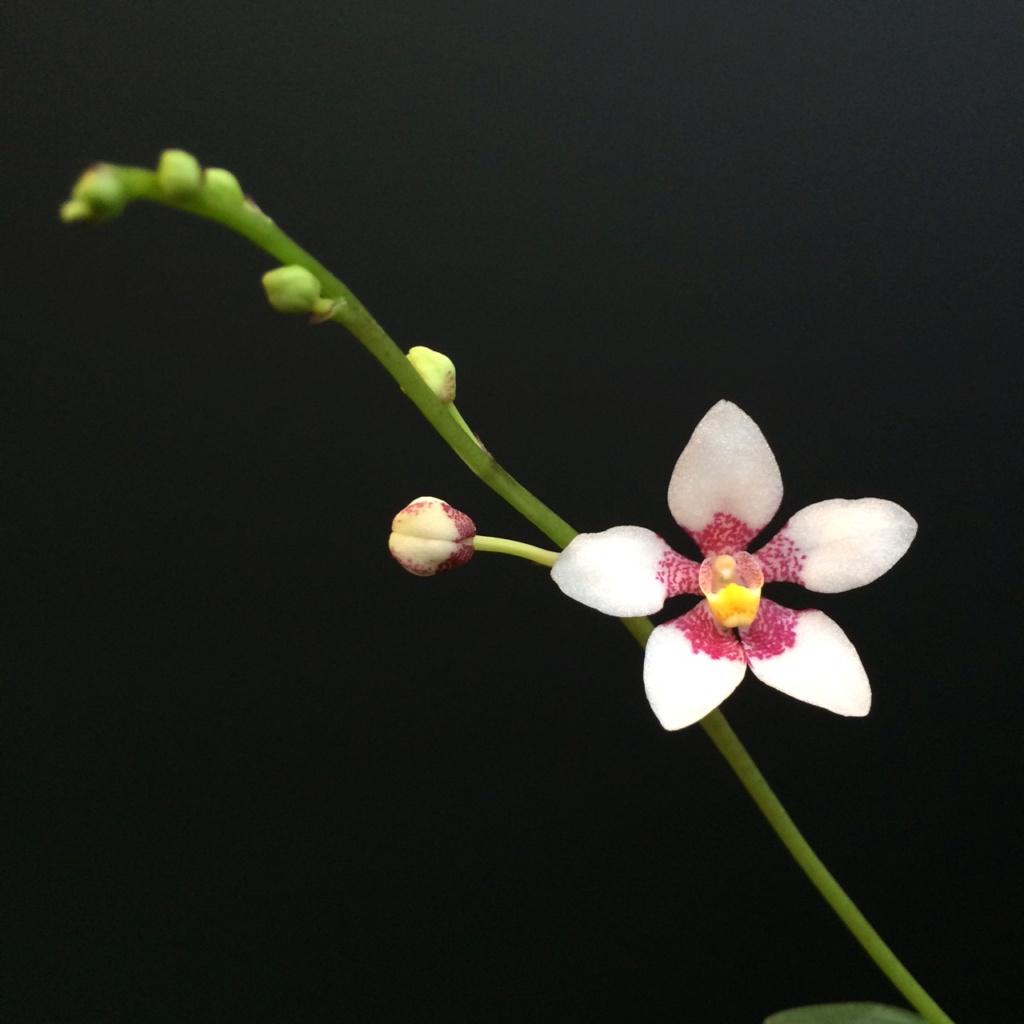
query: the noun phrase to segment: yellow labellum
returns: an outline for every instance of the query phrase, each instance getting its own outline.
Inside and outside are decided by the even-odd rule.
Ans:
[[[759,605],[763,574],[756,560],[743,551],[735,557],[725,554],[709,557],[702,567],[700,585],[715,619],[724,628],[748,627],[754,621]]]
[[[761,588],[747,588],[734,583],[729,583],[716,592],[704,595],[717,622],[725,628],[747,627],[752,623],[757,613],[761,592]]]

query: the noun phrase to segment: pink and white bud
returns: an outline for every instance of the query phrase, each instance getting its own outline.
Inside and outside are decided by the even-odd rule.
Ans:
[[[440,499],[422,496],[409,504],[394,517],[388,548],[397,562],[409,572],[419,576],[429,576],[461,566],[474,554],[473,539],[476,533],[476,526],[469,517]]]

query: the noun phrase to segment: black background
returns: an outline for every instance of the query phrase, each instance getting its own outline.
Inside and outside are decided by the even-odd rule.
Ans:
[[[877,495],[903,503],[921,522],[911,553],[878,584],[843,595],[773,594],[828,611],[856,643],[874,684],[875,708],[865,720],[835,718],[747,680],[724,710],[808,837],[907,965],[959,1023],[1018,1020],[1020,1009],[1021,320],[1024,9],[1019,3],[424,3],[87,3],[15,0],[3,7],[5,347],[14,413],[6,447],[12,617],[3,699],[5,938],[0,1019],[17,1024],[210,1021],[659,1020],[753,1024],[784,1006],[844,999],[900,1001],[792,864],[700,729],[663,733],[642,695],[641,652],[615,622],[565,600],[539,569],[490,555],[435,580],[404,575],[385,550],[390,517],[416,495],[437,494],[472,515],[482,533],[541,539],[462,467],[359,345],[332,324],[315,329],[266,307],[257,278],[273,261],[219,227],[146,205],[99,229],[60,225],[55,210],[91,160],[151,165],[168,145],[234,171],[261,206],[353,288],[403,347],[425,343],[450,353],[459,368],[459,407],[502,463],[581,530],[642,523],[689,547],[664,506],[668,473],[695,424],[716,399],[730,397],[756,418],[774,448],[787,489],[779,519],[823,497]]]

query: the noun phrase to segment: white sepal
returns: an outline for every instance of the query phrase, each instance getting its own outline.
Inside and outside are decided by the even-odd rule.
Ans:
[[[907,551],[917,531],[917,523],[907,511],[894,502],[877,498],[833,499],[813,504],[796,513],[763,551],[767,578],[800,583],[812,591],[830,593],[841,592],[868,584],[889,570]]]
[[[864,716],[871,707],[871,691],[865,671],[854,646],[837,624],[822,612],[815,610],[795,611],[763,599],[757,617],[749,629],[742,631],[744,650],[753,673],[766,684],[795,698],[845,716]]]
[[[738,686],[746,671],[746,663],[742,648],[731,631],[725,632],[717,628],[704,601],[683,616],[657,627],[647,642],[644,669],[644,680],[647,697],[656,716],[665,730],[676,730],[694,724],[721,704]]]
[[[667,592],[664,572],[660,570],[661,563],[674,554],[664,540],[652,531],[637,526],[618,526],[602,532],[577,535],[559,556],[551,571],[552,579],[567,596],[603,613],[623,617],[653,614],[663,606]]]
[[[713,522],[717,514],[734,517],[749,528],[749,539],[759,533],[779,508],[783,492],[781,475],[775,458],[758,425],[733,403],[724,400],[718,402],[701,420],[679,458],[671,477],[668,492],[668,503],[675,520],[691,534],[698,534]]]

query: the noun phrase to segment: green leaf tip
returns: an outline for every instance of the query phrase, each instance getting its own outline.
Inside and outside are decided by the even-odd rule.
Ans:
[[[67,223],[81,220],[95,222],[107,221],[120,214],[129,200],[116,166],[99,162],[86,170],[74,185],[70,199],[60,206],[60,219]]]
[[[821,1004],[795,1008],[781,1011],[765,1019],[764,1024],[925,1024],[924,1018],[910,1011],[896,1007],[874,1003],[853,1002],[849,1003]]]

